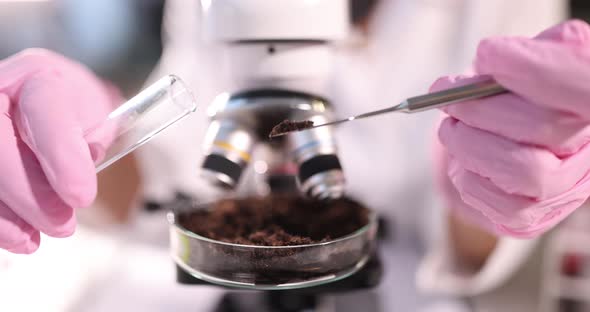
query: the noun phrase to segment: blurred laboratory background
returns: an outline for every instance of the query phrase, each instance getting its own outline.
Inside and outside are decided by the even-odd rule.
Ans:
[[[158,59],[161,51],[161,35],[160,30],[164,0],[103,0],[99,1],[79,0],[0,0],[0,60],[27,47],[41,47],[51,49],[86,64],[102,77],[111,81],[121,88],[125,95],[130,96],[137,92]],[[573,17],[590,20],[590,0],[571,0],[571,13]]]
[[[99,1],[59,0],[0,0],[0,59],[30,47],[39,47],[51,49],[86,64],[102,77],[111,81],[122,89],[123,93],[128,96],[135,94],[157,61],[161,52],[160,30],[164,0],[103,0]]]
[[[12,307],[26,308],[30,311],[113,311],[110,307],[117,305],[117,310],[144,311],[179,311],[194,304],[191,289],[178,286],[173,279],[172,263],[167,253],[147,248],[123,248],[119,241],[84,229],[78,229],[77,240],[46,240],[35,257],[13,255],[0,250],[0,311],[20,311]],[[50,49],[85,64],[101,77],[116,84],[127,98],[136,94],[158,61],[162,50],[161,26],[165,0],[0,0],[0,60],[26,48],[37,47]],[[590,0],[571,0],[571,16],[590,21]],[[134,184],[120,178],[103,181],[99,188],[119,188]],[[160,306],[156,299],[163,297],[169,299],[178,306]],[[100,234],[107,232],[113,236],[128,238],[124,235],[117,235],[118,228],[99,229]],[[114,302],[116,296],[109,296],[109,291],[127,299]],[[216,290],[212,290],[203,298],[217,295]],[[143,276],[142,272],[154,273],[149,276]],[[101,289],[105,294],[98,295],[97,289]],[[376,0],[365,0],[369,3]]]

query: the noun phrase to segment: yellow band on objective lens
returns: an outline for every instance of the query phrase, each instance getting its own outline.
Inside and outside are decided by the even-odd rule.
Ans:
[[[238,149],[230,144],[231,143],[221,141],[217,141],[213,143],[214,146],[227,150],[237,153],[239,156],[247,162],[249,162],[252,156],[248,153]]]

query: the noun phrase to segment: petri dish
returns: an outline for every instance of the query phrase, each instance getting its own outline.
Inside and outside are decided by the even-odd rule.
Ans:
[[[211,239],[191,232],[179,224],[178,220],[181,215],[197,209],[210,209],[207,205],[188,204],[192,207],[182,207],[167,214],[170,227],[171,254],[174,260],[181,268],[194,277],[215,284],[231,287],[256,290],[276,290],[293,289],[316,286],[340,280],[354,274],[366,264],[374,248],[378,225],[376,212],[369,211],[367,224],[351,234],[327,242],[290,246],[265,246],[234,244]]]

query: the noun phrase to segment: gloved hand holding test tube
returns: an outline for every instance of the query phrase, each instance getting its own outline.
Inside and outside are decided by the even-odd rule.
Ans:
[[[76,226],[76,209],[91,205],[97,194],[97,172],[103,169],[148,141],[158,133],[189,114],[197,108],[194,99],[181,80],[174,76],[166,76],[120,106],[121,95],[82,65],[53,52],[40,49],[30,49],[0,61],[0,141],[2,145],[0,158],[0,248],[16,253],[31,253],[38,249],[41,242],[40,232],[52,237],[67,237],[74,233]]]

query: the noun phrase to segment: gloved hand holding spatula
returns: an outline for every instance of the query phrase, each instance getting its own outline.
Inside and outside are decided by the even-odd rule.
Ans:
[[[511,93],[471,101],[442,108],[448,116],[440,125],[439,136],[447,154],[448,180],[461,196],[447,196],[451,208],[497,234],[527,238],[539,235],[558,223],[583,204],[590,195],[590,118],[590,27],[582,21],[570,21],[549,29],[532,39],[513,37],[487,39],[480,43],[474,65],[477,75],[441,78],[432,87],[432,92],[472,83],[481,79],[480,75],[490,75]]]

